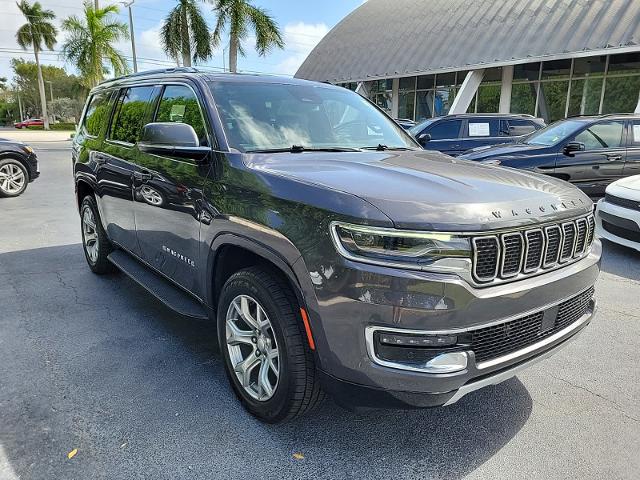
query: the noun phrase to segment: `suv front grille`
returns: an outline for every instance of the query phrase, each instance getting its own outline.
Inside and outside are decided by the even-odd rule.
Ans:
[[[545,311],[538,312],[510,321],[472,331],[471,348],[474,352],[476,360],[479,363],[495,359],[527,347],[544,339],[566,328],[578,320],[587,313],[589,305],[594,293],[594,288],[592,287],[582,293],[560,304],[556,307],[552,307],[548,310],[558,308],[553,324],[547,329],[543,328]]]
[[[592,214],[569,222],[549,225],[542,228],[526,229],[473,238],[473,278],[480,283],[486,283],[498,280],[514,279],[535,274],[578,259],[585,255],[593,241],[595,222]]]

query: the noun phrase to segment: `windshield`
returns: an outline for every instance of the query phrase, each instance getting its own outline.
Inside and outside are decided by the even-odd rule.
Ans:
[[[346,89],[316,85],[300,85],[230,81],[210,83],[210,85],[230,146],[242,152],[295,149],[354,149],[383,147],[387,149],[402,148],[419,148],[399,126],[359,95]]]
[[[551,146],[568,137],[574,133],[585,124],[581,121],[575,120],[563,120],[552,124],[533,133],[524,139],[522,143],[533,145]]]

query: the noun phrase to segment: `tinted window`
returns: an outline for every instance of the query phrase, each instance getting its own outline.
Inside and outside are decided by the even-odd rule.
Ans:
[[[556,122],[544,128],[537,131],[529,136],[524,143],[536,145],[551,146],[572,135],[584,125],[584,122],[577,120],[565,120]]]
[[[536,125],[533,121],[514,119],[508,119],[508,131],[511,136],[519,136],[526,135],[535,131],[536,129]]]
[[[134,87],[121,92],[116,105],[109,138],[113,140],[134,144],[138,141],[141,129],[145,121],[146,114],[153,88],[154,87]]]
[[[462,122],[461,120],[450,120],[441,122],[433,126],[427,131],[431,136],[431,140],[450,139],[454,139],[458,138]]]
[[[622,142],[623,122],[603,122],[592,125],[575,136],[575,141],[584,143],[586,150],[590,150],[620,147]]]
[[[285,149],[295,145],[311,148],[376,148],[380,143],[390,148],[417,148],[405,131],[359,95],[346,89],[316,85],[300,85],[233,81],[212,83],[211,88],[230,145],[242,151]]]
[[[85,116],[83,120],[82,128],[86,134],[93,136],[99,136],[101,129],[108,121],[109,114],[110,112],[108,103],[111,92],[101,92],[93,95],[90,100],[86,110]]]
[[[468,121],[468,137],[494,137],[499,136],[499,127],[500,123],[499,119],[476,119]]]
[[[194,93],[188,86],[167,86],[164,90],[158,109],[155,122],[172,122],[185,123],[193,127],[200,140],[200,144],[203,146],[207,145],[207,138],[205,125],[199,105]]]

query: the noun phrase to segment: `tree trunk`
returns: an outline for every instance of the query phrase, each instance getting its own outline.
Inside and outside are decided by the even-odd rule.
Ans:
[[[39,60],[38,49],[34,44],[34,54],[37,67],[37,74],[39,91],[41,103],[41,108],[44,125],[44,130],[49,130],[49,122],[48,118],[45,91],[44,83],[40,64]]]
[[[188,20],[186,8],[184,6],[181,13],[182,17],[181,28],[182,52],[183,66],[187,67],[191,67],[191,50],[190,41]]]
[[[229,52],[229,71],[233,73],[237,73],[237,60],[238,54],[239,40],[236,33],[232,31],[230,35]]]

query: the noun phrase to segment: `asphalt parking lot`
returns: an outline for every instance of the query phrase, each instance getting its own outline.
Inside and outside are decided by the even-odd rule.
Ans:
[[[0,199],[0,480],[32,479],[299,478],[525,478],[638,479],[640,464],[640,254],[606,243],[602,274],[597,286],[599,312],[589,328],[564,350],[505,383],[473,393],[451,407],[419,411],[378,411],[359,415],[342,409],[329,401],[308,417],[281,426],[262,425],[243,411],[226,382],[212,325],[182,318],[163,307],[122,274],[99,277],[90,272],[82,255],[67,141],[33,144],[40,156],[42,176],[18,199]]]

